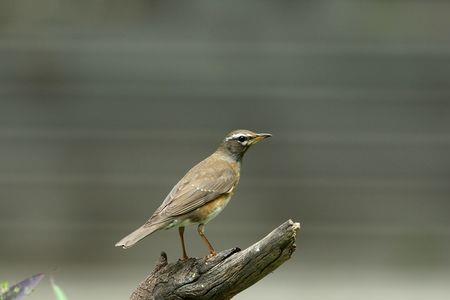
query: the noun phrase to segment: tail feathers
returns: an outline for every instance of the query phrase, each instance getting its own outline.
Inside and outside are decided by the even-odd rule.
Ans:
[[[137,229],[133,232],[125,237],[114,245],[117,247],[121,247],[124,249],[130,248],[131,247],[139,241],[146,237],[147,236],[160,229],[161,229],[161,224],[153,224],[155,225],[146,226],[144,225]]]

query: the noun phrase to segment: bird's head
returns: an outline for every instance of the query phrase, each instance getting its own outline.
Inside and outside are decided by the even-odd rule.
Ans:
[[[256,133],[248,130],[240,129],[239,130],[235,130],[229,133],[224,139],[221,144],[220,149],[228,154],[232,156],[232,158],[238,161],[242,158],[246,151],[253,145],[266,138],[271,137],[271,134],[267,133]]]

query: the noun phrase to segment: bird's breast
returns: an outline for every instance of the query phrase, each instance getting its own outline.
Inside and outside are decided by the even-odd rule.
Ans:
[[[201,213],[206,217],[203,221],[205,224],[214,218],[225,208],[232,196],[232,193],[227,193],[229,194],[225,194],[210,202],[201,208],[199,209],[203,211]]]
[[[188,218],[191,223],[201,223],[205,224],[217,216],[225,207],[228,203],[231,198],[232,193],[228,193],[220,196],[192,212]]]

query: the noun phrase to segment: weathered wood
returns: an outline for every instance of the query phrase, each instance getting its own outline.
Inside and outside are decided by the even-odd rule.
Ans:
[[[129,298],[133,300],[168,299],[230,299],[235,295],[257,282],[290,258],[295,249],[295,240],[296,234],[301,224],[288,220],[270,233],[266,237],[242,251],[238,248],[229,249],[218,253],[216,257],[190,258],[185,261],[178,261],[174,263],[167,263],[167,255],[163,252],[154,270],[138,287]]]

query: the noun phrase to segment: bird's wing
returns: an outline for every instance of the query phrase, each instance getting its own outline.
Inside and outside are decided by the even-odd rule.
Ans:
[[[167,220],[190,212],[200,207],[221,195],[229,192],[235,186],[237,179],[236,173],[228,162],[219,160],[206,159],[190,170],[177,184],[172,190],[161,205],[156,211],[148,223],[153,223],[152,219],[159,222]]]

